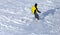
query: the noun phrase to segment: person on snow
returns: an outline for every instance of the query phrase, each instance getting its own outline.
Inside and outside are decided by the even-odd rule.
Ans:
[[[37,12],[40,13],[42,13],[38,10],[37,5],[37,4],[36,2],[34,6],[32,6],[31,11],[32,9],[32,14],[34,14],[36,19],[40,20],[39,19],[39,14],[38,16]]]

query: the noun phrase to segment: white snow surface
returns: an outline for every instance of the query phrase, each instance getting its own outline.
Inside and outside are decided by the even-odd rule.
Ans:
[[[0,35],[60,35],[60,0],[0,0]],[[38,8],[41,12],[42,13],[38,13],[40,18],[40,20],[36,20],[34,16],[31,12],[31,7],[36,3],[38,3]]]

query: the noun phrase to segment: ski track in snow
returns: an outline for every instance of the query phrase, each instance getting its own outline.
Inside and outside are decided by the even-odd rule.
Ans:
[[[59,5],[60,1],[59,3],[60,0],[33,0],[35,1],[31,0],[0,0],[0,35],[59,35],[60,33],[60,15],[59,17],[60,13],[60,3]],[[38,9],[42,12],[38,15],[40,16],[40,20],[37,20],[35,19],[33,14],[31,14],[31,6],[35,4],[33,3],[38,3]]]

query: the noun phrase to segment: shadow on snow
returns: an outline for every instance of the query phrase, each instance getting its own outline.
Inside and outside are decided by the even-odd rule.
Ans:
[[[55,15],[53,14],[57,11],[55,10],[60,8],[56,8],[54,9],[47,10],[47,12],[42,13],[42,16],[41,14],[40,19],[42,19],[43,20],[46,16],[50,15],[48,14]]]

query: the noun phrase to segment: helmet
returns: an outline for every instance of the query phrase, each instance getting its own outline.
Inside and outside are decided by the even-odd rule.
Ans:
[[[35,8],[37,5],[37,3],[35,3]]]

